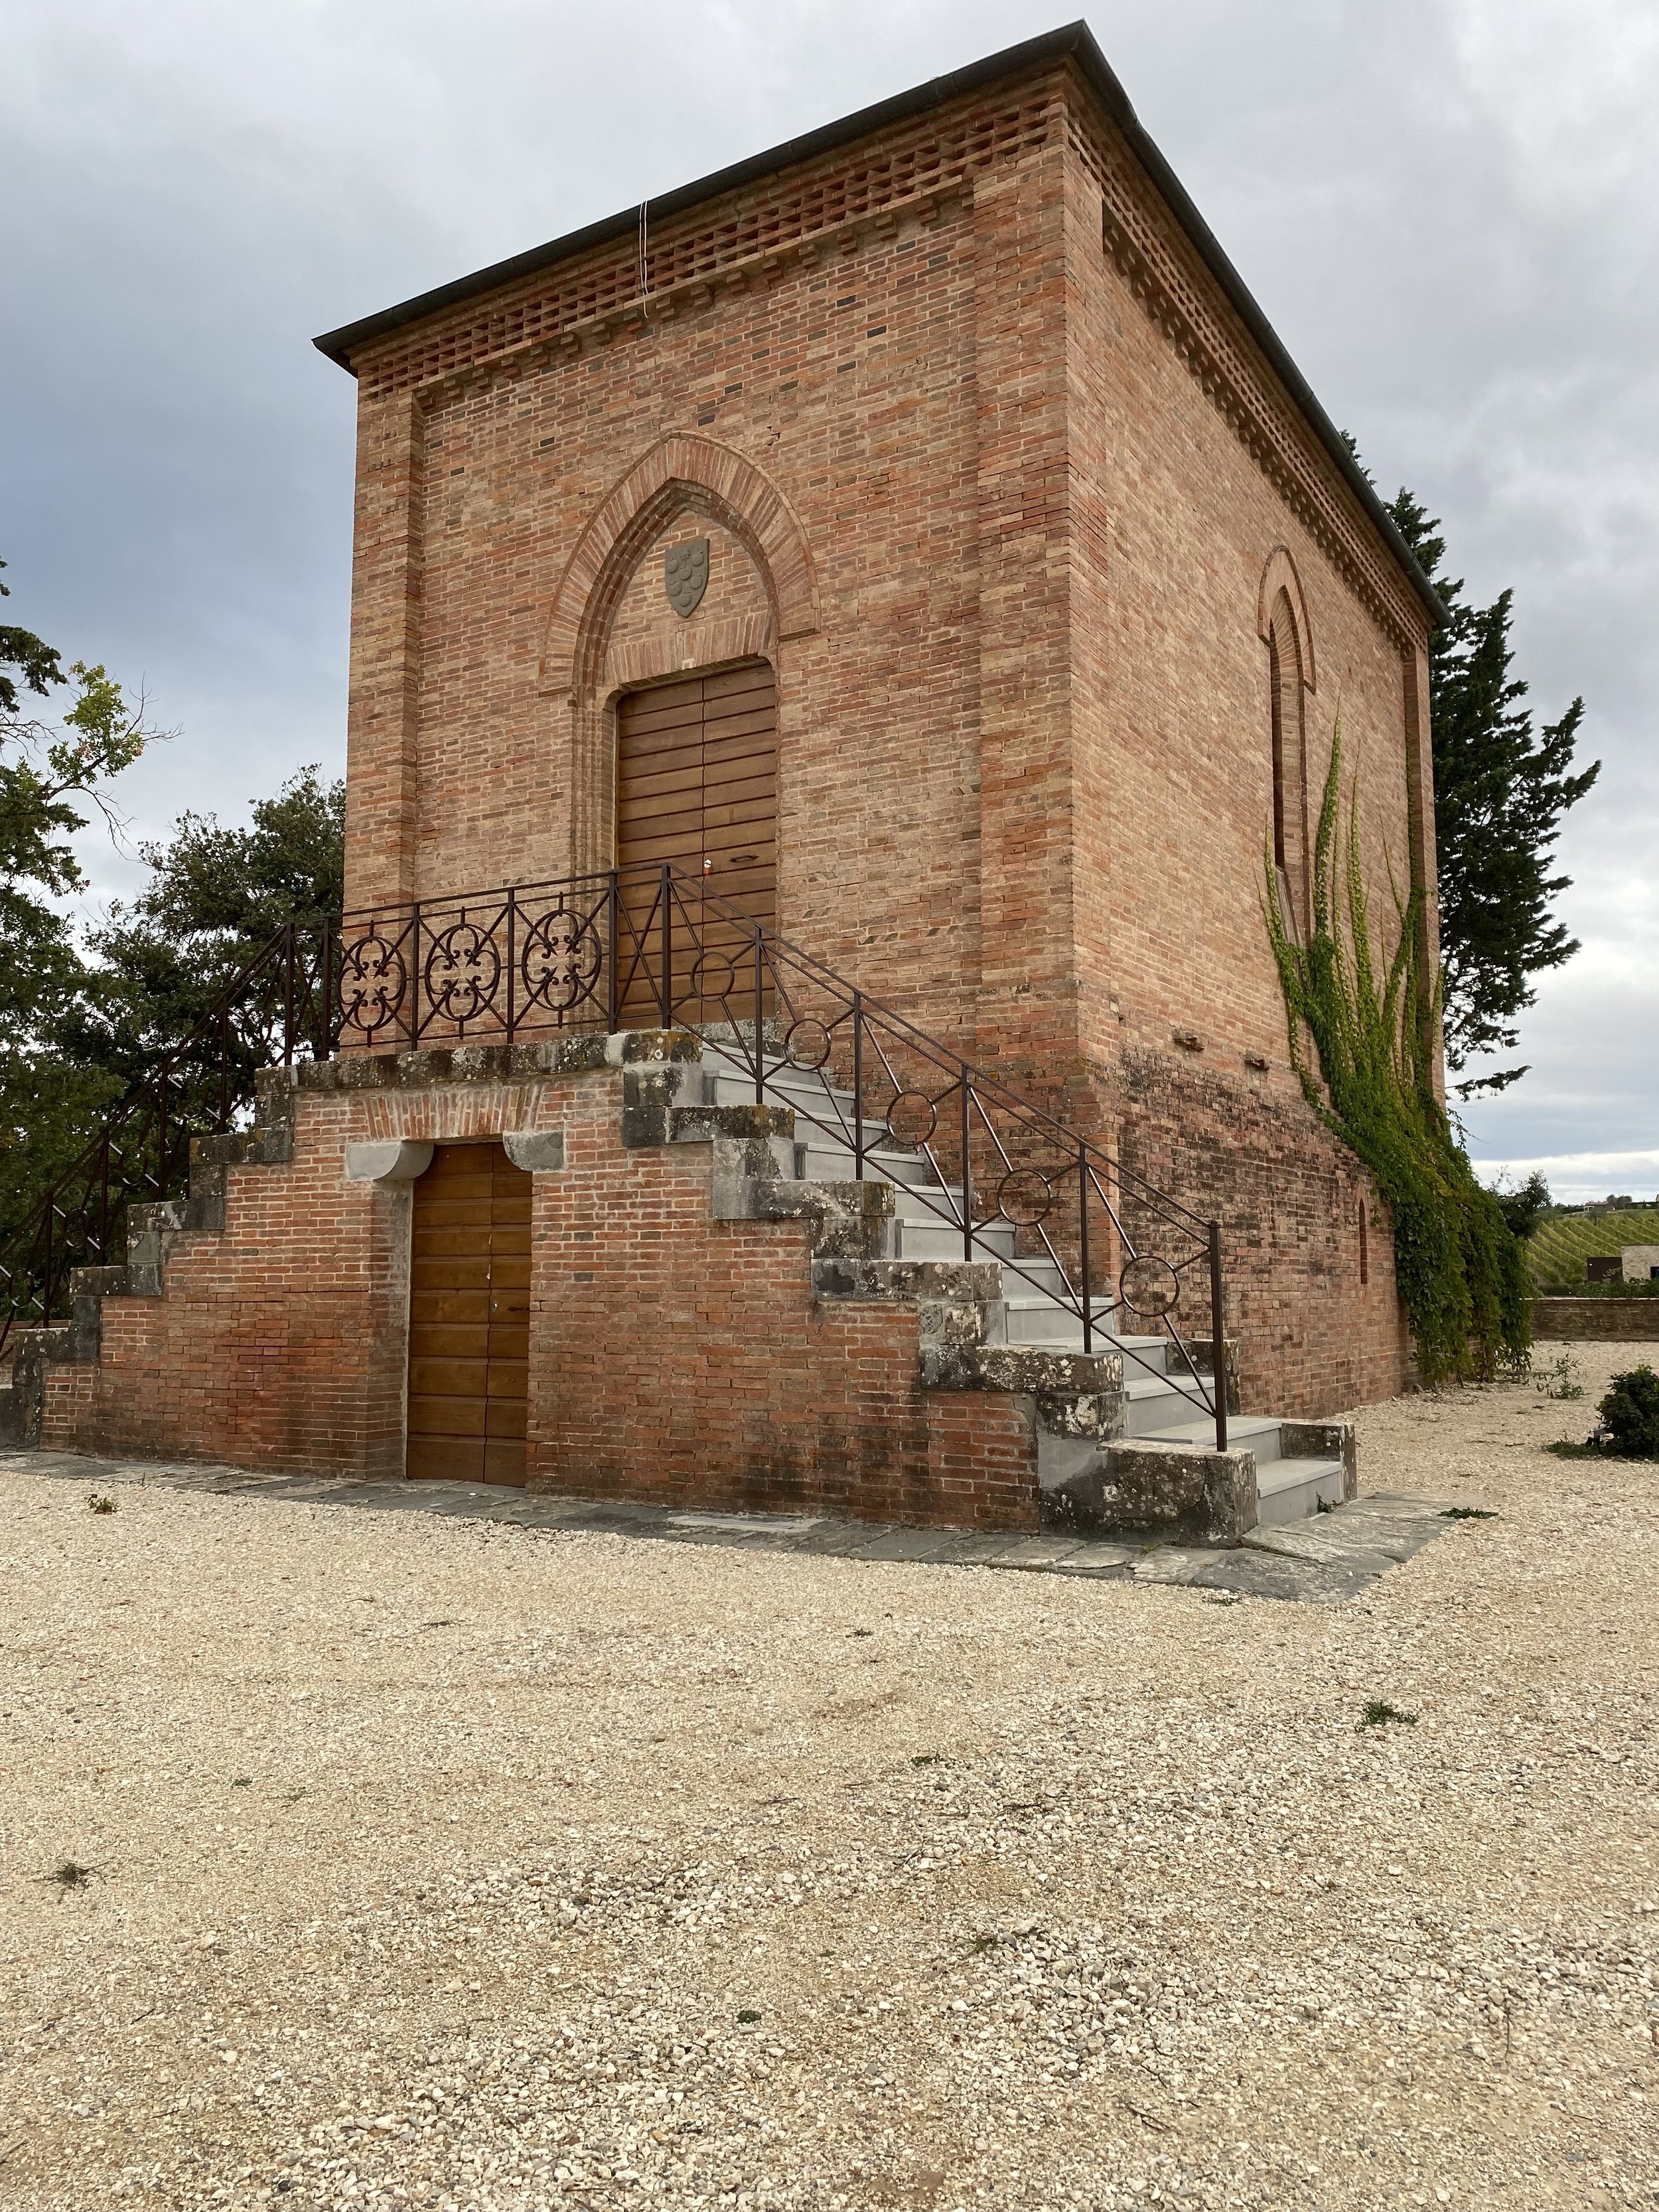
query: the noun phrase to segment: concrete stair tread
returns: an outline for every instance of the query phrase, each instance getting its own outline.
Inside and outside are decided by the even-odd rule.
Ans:
[[[1133,1441],[1207,1447],[1212,1443],[1214,1434],[1213,1417],[1206,1415],[1157,1429]],[[1230,1449],[1255,1446],[1270,1437],[1276,1442],[1282,1425],[1279,1418],[1228,1416],[1228,1437]]]
[[[1345,1493],[1345,1471],[1341,1461],[1291,1457],[1259,1465],[1257,1474],[1257,1528],[1281,1527],[1312,1518],[1321,1509],[1341,1505]]]
[[[1310,1457],[1291,1457],[1271,1460],[1258,1468],[1258,1497],[1271,1497],[1318,1476],[1333,1474],[1340,1477],[1343,1472],[1341,1461]],[[1230,1442],[1233,1425],[1230,1421]]]
[[[1189,1378],[1184,1379],[1173,1375],[1151,1374],[1141,1369],[1127,1368],[1124,1389],[1126,1396],[1136,1400],[1164,1397],[1177,1392],[1195,1397],[1198,1394]]]
[[[1037,1288],[1026,1286],[1010,1293],[1005,1303],[1012,1306],[1024,1308],[1039,1308],[1061,1303]],[[1096,1296],[1091,1299],[1091,1308],[1097,1310],[1113,1310],[1116,1303],[1109,1297]],[[1023,1282],[1023,1279],[1016,1277],[1015,1280]]]
[[[809,1133],[804,1139],[797,1129],[796,1141],[805,1145],[810,1174],[819,1174],[825,1179],[854,1180],[854,1158],[851,1146],[820,1140],[819,1133]],[[896,1189],[912,1189],[921,1187],[939,1190],[943,1198],[945,1188],[924,1182],[921,1175],[902,1179],[894,1174],[870,1174],[870,1168],[884,1164],[920,1167],[925,1175],[932,1175],[926,1162],[915,1155],[866,1149],[865,1156],[866,1180],[890,1182]],[[921,1220],[948,1220],[948,1215],[923,1212]],[[835,1172],[825,1176],[823,1170],[812,1168],[815,1156]]]

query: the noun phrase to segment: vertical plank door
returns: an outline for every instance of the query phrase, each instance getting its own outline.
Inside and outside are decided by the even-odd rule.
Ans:
[[[660,937],[652,908],[656,893],[647,872],[667,863],[735,907],[747,921],[776,926],[776,718],[775,672],[763,661],[623,694],[617,705],[617,861],[625,876],[623,897],[639,935],[621,975],[623,1012],[638,1019],[657,1003],[661,969]],[[708,912],[688,927],[675,915],[672,985],[677,1001],[723,975],[721,959],[740,964],[748,932]],[[720,1019],[720,1008],[708,1004],[699,1018]]]
[[[410,1476],[523,1485],[526,1466],[532,1176],[511,1164],[500,1143],[437,1145],[431,1164],[414,1185],[406,1466]]]

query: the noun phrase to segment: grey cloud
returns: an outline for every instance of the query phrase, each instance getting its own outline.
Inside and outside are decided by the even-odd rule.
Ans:
[[[299,761],[343,759],[353,389],[308,343],[313,334],[672,185],[1054,22],[1034,5],[649,0],[622,10],[506,0],[331,0],[228,9],[216,0],[13,0],[0,106],[13,188],[5,240],[10,339],[4,538],[14,617],[150,684],[159,716],[183,731],[133,779],[139,827],[154,831],[187,803],[234,814]],[[1545,986],[1522,1043],[1535,1074],[1470,1121],[1478,1158],[1638,1150],[1658,1142],[1652,863],[1659,795],[1651,734],[1659,694],[1659,20],[1644,0],[1124,0],[1091,20],[1131,95],[1335,418],[1353,428],[1385,494],[1405,480],[1446,520],[1456,562],[1480,595],[1516,585],[1520,661],[1547,715],[1582,689],[1605,779],[1563,842],[1583,958]],[[106,890],[131,872],[89,847]]]

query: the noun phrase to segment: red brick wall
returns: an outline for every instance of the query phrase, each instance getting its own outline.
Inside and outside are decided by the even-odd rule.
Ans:
[[[1659,1300],[1576,1297],[1540,1298],[1533,1304],[1533,1332],[1538,1340],[1628,1342],[1659,1340]]]
[[[536,1127],[566,1130],[567,1168],[536,1176],[533,1200],[529,1487],[591,1498],[1012,1529],[1036,1528],[1036,1440],[1028,1405],[994,1393],[923,1393],[918,1382],[916,1310],[879,1301],[815,1304],[802,1226],[712,1219],[708,1145],[624,1147],[621,1134],[622,1074],[611,1072],[527,1083],[336,1090],[325,1072],[298,1093],[293,1164],[230,1170],[225,1233],[180,1237],[167,1265],[162,1297],[106,1298],[99,1364],[47,1367],[44,1447],[386,1477],[401,1474],[410,1205],[407,1192],[346,1182],[343,1150],[354,1138],[453,1139]]]
[[[373,1476],[401,1472],[408,1236],[398,1200],[343,1176],[349,1109],[343,1101],[306,1100],[290,1165],[233,1168],[228,1172],[227,1233],[181,1236],[166,1267],[166,1296],[104,1300],[102,1357],[95,1367],[47,1367],[43,1441],[51,1448],[223,1462],[259,1468],[328,1468]]]
[[[1406,1370],[1382,1237],[1365,1297],[1349,1264],[1361,1178],[1296,1087],[1261,913],[1262,856],[1272,815],[1267,662],[1257,600],[1270,560],[1289,556],[1306,614],[1315,686],[1304,697],[1312,818],[1339,702],[1377,921],[1392,915],[1388,874],[1432,883],[1432,815],[1421,706],[1423,617],[1387,549],[1087,89],[1065,68],[953,104],[673,220],[654,240],[649,313],[633,301],[629,252],[611,245],[367,344],[356,362],[362,381],[349,844],[349,897],[526,880],[609,861],[609,701],[640,654],[696,651],[766,651],[779,672],[779,926],[836,969],[1176,1179],[1176,1194],[1227,1227],[1249,1391],[1270,1409],[1315,1414],[1399,1385]],[[712,473],[746,468],[810,567],[815,616],[787,622],[776,574],[765,620],[717,501],[654,515],[615,580],[617,654],[574,682],[548,646],[585,533],[653,448],[679,433],[707,440]],[[708,526],[718,556],[710,604],[677,631],[656,580],[662,540]]]

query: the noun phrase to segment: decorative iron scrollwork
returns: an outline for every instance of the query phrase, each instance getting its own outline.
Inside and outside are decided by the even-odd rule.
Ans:
[[[502,962],[491,937],[476,924],[460,921],[437,935],[424,963],[423,980],[429,1005],[441,1017],[461,1024],[476,1019],[492,1006],[501,980]]]
[[[1125,1308],[1141,1318],[1158,1318],[1171,1311],[1180,1298],[1180,1283],[1174,1268],[1162,1257],[1147,1255],[1133,1259],[1124,1267],[1120,1279],[1120,1294]]]
[[[401,1013],[408,986],[408,968],[401,952],[390,940],[375,933],[353,940],[344,950],[342,963],[340,1000],[343,1028],[358,1030],[370,1039]]]
[[[520,962],[520,975],[527,1000],[552,1012],[564,1012],[580,1001],[591,997],[602,964],[602,945],[589,920],[562,908],[540,918],[527,932]]]

